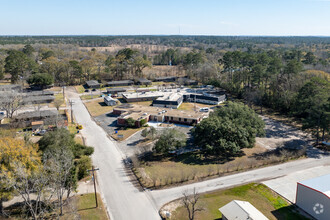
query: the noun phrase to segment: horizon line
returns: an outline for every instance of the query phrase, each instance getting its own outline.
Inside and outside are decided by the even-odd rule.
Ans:
[[[138,36],[159,36],[157,37],[173,36],[180,37],[178,36],[187,37],[193,36],[208,37],[330,37],[330,35],[205,35],[201,34],[191,35],[179,34],[181,35],[175,34],[120,34],[116,35],[100,34],[39,34],[34,34],[20,35],[22,34],[16,35],[10,35],[12,34],[6,35],[1,35],[0,33],[0,37],[62,37],[72,37],[76,36],[78,37],[85,36],[106,37],[119,37],[123,36],[126,37],[133,36],[131,37]]]

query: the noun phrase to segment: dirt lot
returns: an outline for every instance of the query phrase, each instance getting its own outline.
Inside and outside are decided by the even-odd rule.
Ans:
[[[257,143],[267,149],[273,149],[280,146],[282,147],[299,148],[308,144],[311,138],[310,135],[307,134],[298,129],[284,124],[278,121],[276,121],[264,116],[262,116],[263,120],[265,121],[266,125],[265,129],[266,133],[265,137],[259,138],[257,138]]]

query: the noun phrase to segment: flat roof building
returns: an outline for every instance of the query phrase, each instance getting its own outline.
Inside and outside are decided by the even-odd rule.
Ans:
[[[107,93],[110,94],[114,94],[123,93],[127,91],[127,89],[123,88],[119,88],[121,87],[117,88],[107,88]]]
[[[128,93],[123,93],[122,95],[124,99],[128,102],[148,101],[154,100],[158,98],[163,96],[163,94],[162,92],[152,91],[150,92],[146,92]]]
[[[104,97],[104,103],[105,101],[106,105],[111,106],[115,106],[117,104],[117,100],[112,98],[113,97],[107,96]]]
[[[269,219],[265,216],[257,209],[250,203],[246,201],[234,200],[224,206],[220,208],[219,209],[222,215],[222,219],[225,220],[267,220]]]
[[[196,111],[183,111],[175,109],[168,109],[150,106],[146,106],[131,104],[124,104],[114,108],[113,114],[117,115],[121,115],[124,113],[125,118],[128,118],[132,116],[136,116],[140,114],[148,115],[148,121],[165,122],[192,125],[198,123],[209,114]],[[122,124],[119,121],[118,124]],[[121,117],[117,118],[120,119]],[[133,114],[135,115],[130,115]]]
[[[164,77],[159,77],[155,78],[154,82],[155,81],[159,81],[162,82],[160,81],[165,82],[175,82],[176,81],[178,77],[174,76],[166,76]]]
[[[20,91],[22,90],[22,86],[17,84],[10,84],[6,85],[0,85],[0,91],[8,91],[6,92],[11,91]]]
[[[123,80],[119,81],[111,81],[107,82],[107,86],[113,87],[118,86],[130,86],[134,84],[135,83],[131,80]]]
[[[153,82],[147,79],[141,78],[139,79],[138,79],[137,83],[140,85],[151,85],[152,83]]]
[[[201,94],[191,93],[189,94],[185,94],[184,97],[184,101],[190,102],[194,102],[208,104],[217,105],[225,101],[226,101],[226,94],[222,95],[206,94],[208,93]]]
[[[152,105],[156,107],[174,108],[177,109],[182,104],[183,100],[183,95],[179,93],[166,93],[161,97],[160,97],[153,101]]]
[[[328,220],[330,215],[330,174],[322,176],[316,178],[305,180],[297,183],[296,205],[303,209],[306,212],[315,218],[319,220]]]
[[[86,83],[89,88],[100,88],[100,83],[96,80],[89,80],[91,81],[87,81]]]

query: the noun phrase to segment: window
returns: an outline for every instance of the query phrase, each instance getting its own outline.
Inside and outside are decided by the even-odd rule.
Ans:
[[[171,117],[171,120],[173,120],[173,117]]]
[[[184,122],[187,122],[187,119],[185,117]]]
[[[179,118],[179,121],[181,121],[181,118]]]

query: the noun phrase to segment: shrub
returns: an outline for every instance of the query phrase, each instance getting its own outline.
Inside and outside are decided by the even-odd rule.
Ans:
[[[82,156],[77,162],[76,160],[76,164],[77,176],[78,180],[80,180],[87,176],[89,174],[87,170],[91,168],[92,164],[90,157],[86,156]]]

